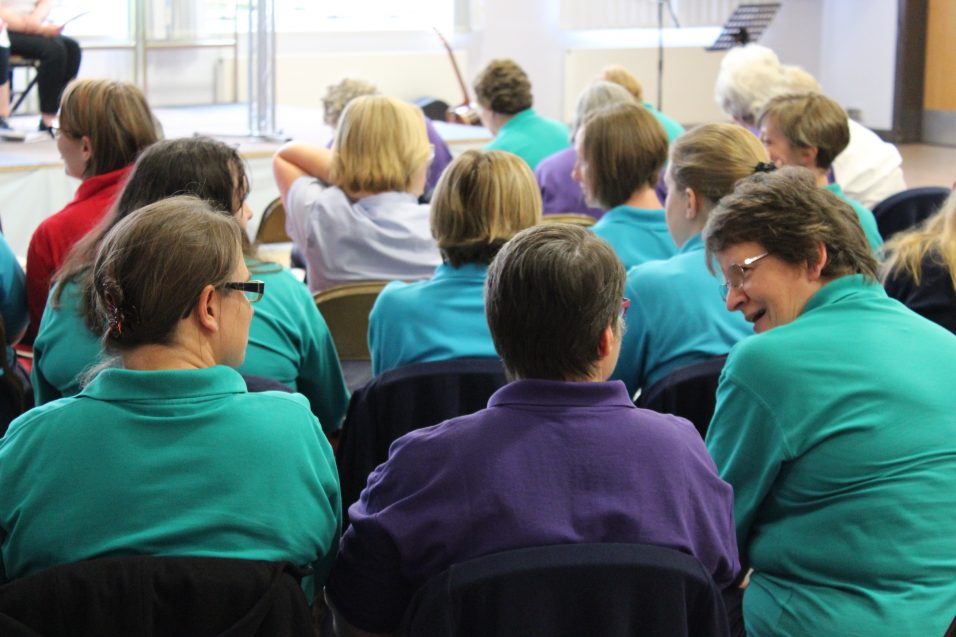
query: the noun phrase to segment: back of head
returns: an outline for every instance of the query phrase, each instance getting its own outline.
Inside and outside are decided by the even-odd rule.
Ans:
[[[159,139],[158,125],[142,92],[135,86],[127,82],[102,79],[82,79],[71,82],[66,88],[62,96],[59,114],[60,133],[74,139],[89,137],[91,155],[83,177],[90,177],[114,171],[133,163],[140,152]]]
[[[486,313],[493,340],[510,378],[558,380],[582,380],[590,377],[596,366],[601,335],[610,324],[617,330],[625,277],[624,268],[611,247],[588,229],[568,224],[543,224],[522,231],[504,246],[490,266],[486,286]]]
[[[600,75],[601,79],[618,85],[626,90],[639,102],[643,102],[643,89],[639,80],[622,65],[610,65],[603,68]]]
[[[815,78],[809,73],[800,67],[792,65],[787,65],[782,68],[782,76],[783,90],[788,93],[823,93],[822,88]]]
[[[698,125],[675,140],[671,152],[669,168],[675,187],[681,190],[689,188],[705,200],[702,208],[707,211],[724,196],[732,192],[737,181],[753,174],[760,164],[769,162],[768,154],[762,143],[751,133],[743,127],[728,123]]]
[[[359,96],[378,94],[378,89],[374,84],[360,79],[345,78],[336,84],[329,85],[322,99],[325,124],[333,128],[337,127],[343,111],[349,102]]]
[[[818,259],[818,245],[826,246],[827,260],[820,274],[825,277],[832,278],[859,273],[876,280],[877,263],[855,212],[849,205],[832,192],[817,187],[815,175],[805,168],[786,167],[770,173],[757,173],[739,182],[733,193],[727,195],[711,213],[703,234],[709,260],[716,254],[732,246],[748,242],[758,243],[771,254],[788,263],[816,265]]]
[[[475,91],[477,101],[482,107],[503,115],[514,115],[531,107],[533,103],[530,80],[522,68],[513,59],[494,59],[488,63],[475,79],[473,87]]]
[[[635,98],[622,86],[610,81],[598,80],[589,85],[579,96],[576,106],[576,111],[571,130],[572,141],[578,130],[590,114],[602,108],[616,104],[635,102]]]
[[[888,240],[884,246],[884,251],[887,256],[884,266],[884,278],[901,272],[907,273],[918,286],[923,276],[923,261],[930,256],[938,263],[942,263],[948,270],[954,290],[956,290],[956,190],[946,198],[939,211],[918,226],[907,231],[898,233]]]
[[[833,100],[819,93],[804,93],[779,95],[771,99],[759,114],[757,121],[758,125],[763,125],[769,118],[777,129],[785,136],[791,145],[800,148],[816,148],[817,152],[815,160],[817,168],[828,169],[836,157],[845,149],[849,142],[849,129],[847,114],[840,105]]]
[[[580,158],[588,167],[588,182],[590,195],[596,203],[605,208],[611,208],[625,203],[634,192],[642,188],[653,188],[658,179],[660,171],[667,158],[668,148],[668,139],[661,125],[651,112],[636,102],[611,105],[593,112],[585,121],[583,126],[584,134]]]
[[[431,151],[422,111],[418,107],[389,96],[367,95],[353,99],[348,103],[341,117],[334,144],[330,170],[332,182],[348,193],[377,193],[406,190],[415,174],[428,163]]]
[[[117,223],[103,239],[93,265],[92,290],[93,305],[101,326],[106,328],[103,338],[104,346],[110,352],[123,352],[148,344],[170,345],[180,320],[189,315],[206,285],[218,287],[226,283],[241,258],[240,229],[236,221],[210,208],[208,204],[194,197],[180,196],[162,200],[135,211]]]
[[[783,68],[776,54],[768,48],[757,44],[749,44],[730,49],[722,61],[715,85],[715,93],[716,101],[723,111],[742,124],[753,125],[757,114],[764,104],[781,90],[778,87],[783,76]]]
[[[519,231],[539,223],[542,212],[542,202],[539,187],[527,163],[515,155],[506,152],[469,150],[457,157],[445,170],[437,186],[431,202],[431,231],[445,260],[457,267],[465,263],[490,263],[503,244]]]

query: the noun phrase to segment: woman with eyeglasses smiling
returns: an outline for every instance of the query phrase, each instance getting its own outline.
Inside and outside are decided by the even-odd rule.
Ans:
[[[101,359],[97,319],[88,303],[92,260],[103,236],[121,219],[140,207],[178,193],[198,196],[226,216],[234,218],[244,231],[251,212],[245,201],[249,185],[242,157],[230,146],[210,138],[197,137],[160,141],[141,155],[115,207],[99,227],[78,244],[60,272],[34,346],[33,385],[37,405],[80,391],[83,370]],[[243,230],[242,238],[245,261],[254,279],[262,280],[268,289],[251,322],[246,358],[238,370],[244,375],[270,379],[305,395],[326,431],[336,432],[344,416],[349,397],[335,347],[324,319],[319,314],[306,287],[282,266],[260,260]]]
[[[804,168],[788,168],[744,179],[713,211],[703,234],[708,256],[715,257],[725,281],[726,310],[741,313],[757,333],[734,346],[724,367],[706,443],[722,477],[735,488],[734,514],[741,562],[753,569],[742,600],[747,635],[942,635],[956,607],[956,533],[956,418],[956,337],[887,296],[877,279],[877,263],[853,208],[835,194],[818,188],[813,174]]]
[[[195,197],[178,196],[148,205],[123,218],[104,236],[92,267],[92,303],[103,330],[103,345],[121,364],[101,370],[78,396],[65,398],[34,409],[13,422],[0,444],[0,583],[54,566],[104,556],[132,555],[199,556],[293,562],[315,568],[315,580],[304,583],[308,594],[321,586],[335,556],[341,521],[339,486],[332,451],[305,398],[282,392],[247,393],[244,381],[234,369],[244,360],[254,301],[262,296],[263,283],[251,280],[243,255],[239,224]]]

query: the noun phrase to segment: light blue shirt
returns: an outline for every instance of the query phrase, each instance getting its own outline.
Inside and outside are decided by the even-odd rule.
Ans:
[[[486,319],[483,290],[488,266],[483,264],[464,264],[457,268],[443,262],[430,280],[412,283],[394,282],[385,287],[374,304],[369,321],[369,348],[371,353],[373,374],[411,363],[467,357],[498,357]]]
[[[719,293],[720,278],[708,271],[702,237],[699,233],[688,239],[677,255],[667,260],[649,262],[629,270],[624,295],[632,302],[626,317],[626,329],[623,336],[619,360],[611,378],[624,381],[631,396],[639,388],[648,388],[673,370],[728,353],[733,345],[753,332],[752,327],[739,312],[728,312]]]
[[[306,259],[309,288],[314,292],[345,283],[367,280],[422,279],[430,276],[441,261],[440,254],[431,233],[428,205],[419,204],[414,194],[403,192],[383,192],[352,202],[342,190],[336,187],[327,187],[314,177],[301,177],[294,182],[288,191],[286,225],[287,232]]]
[[[824,187],[829,191],[835,194],[851,206],[856,213],[858,217],[867,239],[875,255],[880,259],[882,252],[883,240],[879,232],[878,225],[872,212],[857,201],[849,198],[845,194],[839,183],[834,182]]]
[[[680,123],[656,109],[650,102],[642,102],[642,104],[658,121],[661,125],[668,139],[669,144],[673,144],[676,139],[686,131]]]
[[[667,227],[664,210],[641,209],[622,205],[608,210],[592,228],[595,233],[611,245],[627,269],[654,260],[667,259],[676,254],[677,249]]]
[[[483,148],[487,150],[498,150],[510,152],[524,159],[532,171],[542,159],[569,146],[569,131],[566,125],[558,121],[540,116],[533,109],[529,108],[516,114],[502,126],[493,140]]]

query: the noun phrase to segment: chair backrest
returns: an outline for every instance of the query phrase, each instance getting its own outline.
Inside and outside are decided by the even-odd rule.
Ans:
[[[342,494],[343,512],[346,516],[348,507],[357,500],[372,470],[387,459],[389,447],[399,437],[413,430],[434,425],[451,418],[472,413],[486,407],[489,397],[507,382],[502,363],[497,359],[470,359],[464,358],[413,364],[385,371],[353,394],[340,435],[336,456]]]
[[[532,635],[601,637],[606,636],[729,636],[726,613],[721,597],[709,574],[695,557],[671,549],[648,545],[614,544],[572,544],[521,549],[490,555],[457,564],[429,581],[416,593],[406,612],[398,635],[436,637],[493,635],[500,637]]]
[[[592,226],[597,222],[594,217],[584,214],[567,212],[569,213],[555,213],[547,214],[542,217],[542,223],[568,223],[583,226]]]
[[[284,206],[280,198],[277,197],[266,206],[256,233],[255,243],[259,244],[280,243],[287,243],[292,241],[286,231],[285,223],[286,217]]]
[[[704,438],[716,406],[716,392],[720,375],[727,357],[725,355],[674,370],[645,391],[641,393],[636,402],[637,406],[686,418],[692,422]]]
[[[894,194],[876,205],[872,210],[880,233],[885,241],[896,233],[910,228],[917,225],[937,211],[950,192],[948,188],[938,187],[921,187],[910,189]]]
[[[0,587],[0,633],[6,637],[25,637],[94,636],[99,637],[183,635],[200,636],[314,636],[312,614],[300,584],[305,571],[288,563],[213,558],[132,556],[90,560],[56,567],[10,582]]]
[[[367,341],[369,314],[378,295],[388,282],[384,281],[364,281],[336,286],[316,293],[313,299],[327,324],[341,361],[352,360],[371,360]]]

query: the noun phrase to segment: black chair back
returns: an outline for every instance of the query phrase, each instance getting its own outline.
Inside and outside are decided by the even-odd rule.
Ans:
[[[501,360],[475,358],[417,363],[385,371],[353,394],[340,435],[336,456],[342,494],[343,514],[347,523],[347,508],[358,499],[371,471],[387,459],[389,447],[396,439],[413,430],[434,425],[449,419],[483,409],[491,395],[507,382]]]
[[[669,548],[634,544],[572,544],[520,549],[486,556],[455,565],[426,583],[414,596],[397,634],[412,637],[476,636],[493,635],[500,637],[546,635],[553,637],[589,636],[684,637],[728,636],[729,630],[723,601],[710,576],[696,558]]]
[[[299,582],[307,572],[288,563],[213,558],[132,556],[90,560],[56,567],[10,582],[0,588],[0,633],[6,637],[160,637],[170,635],[188,635],[192,637],[302,637],[314,635],[312,613]]]
[[[938,187],[921,187],[906,190],[891,196],[876,205],[872,210],[877,223],[879,231],[885,241],[898,232],[914,227],[937,211],[950,192],[948,188]]]
[[[636,401],[637,406],[686,418],[694,424],[701,436],[705,437],[716,406],[716,392],[720,375],[727,358],[726,354],[700,363],[683,367],[673,371],[641,394]]]

